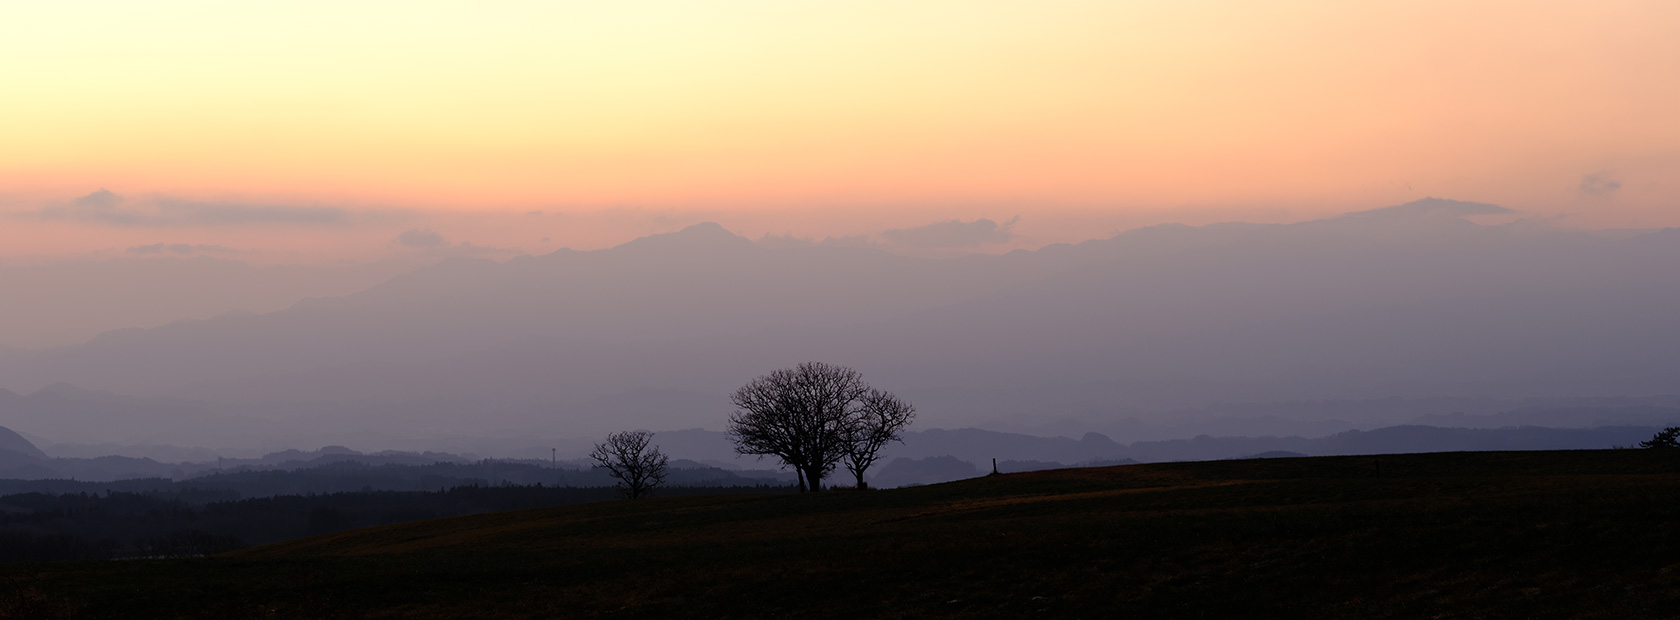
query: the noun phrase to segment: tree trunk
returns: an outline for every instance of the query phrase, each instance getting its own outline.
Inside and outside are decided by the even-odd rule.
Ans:
[[[865,469],[860,468],[852,471],[856,479],[856,489],[867,489],[867,484],[864,478]]]
[[[798,489],[800,493],[805,493],[807,489],[804,471],[803,469],[796,466],[795,469],[798,480]]]
[[[822,477],[822,472],[820,467],[808,469],[805,473],[810,492],[816,492],[821,490],[820,482]]]

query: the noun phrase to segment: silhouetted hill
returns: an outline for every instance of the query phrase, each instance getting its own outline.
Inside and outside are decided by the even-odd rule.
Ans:
[[[10,429],[0,426],[0,452],[9,452],[33,458],[44,458],[47,456],[30,442]]]
[[[1294,452],[1278,450],[1279,451],[1269,451],[1246,456],[1241,458],[1250,458],[1254,459],[1269,458],[1303,458],[1308,455]]]
[[[1132,458],[1145,462],[1228,459],[1269,452],[1283,451],[1315,456],[1417,453],[1462,451],[1600,449],[1632,446],[1650,437],[1659,427],[1608,427],[1566,429],[1535,427],[1515,427],[1492,429],[1469,429],[1409,425],[1375,429],[1368,431],[1354,430],[1318,438],[1288,437],[1219,437],[1204,435],[1189,439],[1135,442],[1125,449]]]
[[[879,488],[890,488],[921,484],[937,483],[972,478],[981,475],[981,471],[973,463],[950,456],[941,456],[913,459],[900,457],[885,463],[873,477],[872,484]],[[836,484],[845,485],[848,483],[842,471]]]
[[[0,593],[0,606],[29,604],[102,618],[157,617],[808,617],[813,618],[996,617],[1155,618],[1200,617],[1546,617],[1665,618],[1680,601],[1669,574],[1680,525],[1672,516],[1680,499],[1680,475],[1671,456],[1644,450],[1432,454],[1383,457],[1379,471],[1368,457],[1297,458],[1140,465],[988,476],[948,484],[874,492],[657,498],[499,513],[398,524],[295,540],[209,558],[6,567],[0,573],[13,587]]]
[[[270,495],[243,499],[234,491],[191,488],[124,490],[134,484],[117,484],[73,493],[32,491],[0,495],[0,564],[178,557],[197,557],[240,549],[248,546],[395,522],[613,500],[621,496],[613,487],[466,484],[427,490],[396,491],[367,489]],[[730,485],[718,487],[662,486],[659,495],[674,496],[793,492],[789,485]],[[18,615],[0,606],[0,614]]]

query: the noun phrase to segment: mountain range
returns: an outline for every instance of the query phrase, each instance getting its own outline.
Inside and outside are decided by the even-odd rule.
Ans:
[[[108,333],[76,346],[0,353],[0,386],[27,394],[56,385],[144,400],[155,415],[110,424],[147,428],[182,445],[335,435],[370,438],[585,436],[626,428],[720,428],[729,411],[727,393],[758,374],[809,359],[851,365],[872,383],[916,402],[924,426],[945,428],[1063,420],[1106,432],[1125,419],[1164,420],[1178,412],[1244,403],[1483,400],[1657,395],[1680,393],[1680,268],[1680,229],[1614,233],[1561,229],[1527,220],[1485,225],[1472,220],[1506,211],[1490,204],[1428,200],[1304,223],[1148,227],[1078,244],[945,259],[905,257],[870,248],[788,244],[766,247],[709,223],[588,253],[568,250],[507,260],[452,259],[402,275],[353,295],[305,300],[276,313],[241,313]],[[43,436],[53,425],[39,419],[0,419],[21,431]],[[1453,414],[1444,408],[1409,410],[1408,416]],[[58,442],[111,441],[89,437],[51,436]],[[1352,426],[1397,420],[1350,420]]]

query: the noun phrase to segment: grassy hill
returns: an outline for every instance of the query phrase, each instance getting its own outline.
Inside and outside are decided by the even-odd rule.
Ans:
[[[9,567],[0,573],[0,617],[538,618],[559,616],[904,618],[917,617],[1349,617],[1372,618],[1587,617],[1672,617],[1680,604],[1680,456],[1641,450],[1453,453],[1360,457],[1296,458],[1139,465],[1012,474],[909,489],[808,495],[657,498],[414,522],[292,541],[211,558]]]

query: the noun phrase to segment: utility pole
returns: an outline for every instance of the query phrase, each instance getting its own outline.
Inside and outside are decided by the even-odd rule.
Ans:
[[[551,469],[557,469],[557,448],[551,448]]]

